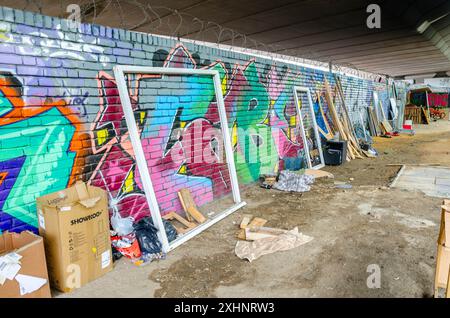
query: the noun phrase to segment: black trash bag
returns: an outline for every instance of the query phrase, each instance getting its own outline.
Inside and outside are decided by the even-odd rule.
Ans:
[[[153,224],[150,217],[144,217],[138,222],[133,225],[138,242],[142,253],[145,254],[153,254],[160,253],[162,249],[161,248],[161,244],[157,235],[158,230]]]
[[[161,252],[161,244],[158,238],[157,233],[158,231],[154,225],[150,217],[144,217],[138,222],[133,225],[138,242],[143,253],[157,253]],[[174,226],[168,221],[163,219],[163,223],[169,243],[177,238],[177,232]]]
[[[114,246],[111,246],[112,250],[113,263],[114,262],[115,262],[124,256],[123,255],[123,254],[117,250]]]
[[[163,218],[163,222],[168,240],[170,242],[176,239],[177,237],[177,232],[175,228],[172,224],[172,223],[164,219]]]

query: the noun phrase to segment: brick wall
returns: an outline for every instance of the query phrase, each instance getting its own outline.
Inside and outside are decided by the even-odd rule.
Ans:
[[[127,132],[112,68],[118,64],[191,68],[214,68],[220,72],[239,180],[242,184],[253,182],[262,173],[270,171],[286,156],[295,156],[303,150],[292,92],[293,85],[306,86],[313,92],[323,92],[323,81],[326,76],[334,88],[333,78],[326,72],[199,45],[178,43],[166,38],[94,25],[83,24],[78,30],[71,30],[65,20],[0,7],[0,231],[29,229],[36,230],[36,197],[62,189],[80,179],[107,190],[110,196],[111,211],[123,217],[132,216],[136,219],[149,214]],[[195,76],[150,77],[139,75],[128,76],[131,99],[159,204],[163,212],[181,209],[175,191],[186,186],[193,192],[197,204],[204,204],[229,193],[231,189],[226,162],[198,162],[192,159],[207,155],[221,157],[221,134],[211,79]],[[363,106],[370,104],[373,89],[385,94],[386,85],[344,75],[343,86],[354,121]],[[210,133],[208,138],[195,136],[198,131]],[[248,162],[249,156],[257,159]]]

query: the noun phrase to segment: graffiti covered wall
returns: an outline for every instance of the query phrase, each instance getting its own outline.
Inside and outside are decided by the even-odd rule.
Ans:
[[[324,71],[271,61],[242,54],[194,44],[182,44],[166,38],[85,24],[76,30],[70,29],[65,20],[0,7],[0,231],[29,229],[36,230],[37,223],[35,201],[38,196],[62,189],[79,179],[108,190],[111,212],[120,217],[132,217],[137,220],[149,213],[135,161],[112,69],[116,64],[219,70],[239,181],[244,184],[255,181],[261,173],[272,171],[276,165],[282,165],[282,158],[296,156],[302,153],[303,143],[299,135],[298,117],[292,94],[293,85],[309,87],[313,93],[323,93],[324,77],[334,86],[333,76]],[[128,77],[130,96],[159,205],[163,213],[181,210],[176,193],[181,188],[188,186],[199,206],[229,193],[231,188],[227,165],[223,157],[220,125],[212,81],[199,76],[180,77],[138,75]],[[343,87],[352,116],[371,103],[373,88],[382,91],[386,85],[352,77],[343,77]],[[206,156],[213,159],[207,162],[195,159]],[[201,139],[195,136],[200,131]]]

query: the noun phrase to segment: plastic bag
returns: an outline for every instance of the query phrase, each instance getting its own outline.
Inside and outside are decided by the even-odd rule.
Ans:
[[[162,247],[157,234],[158,231],[154,225],[150,217],[145,217],[133,225],[135,233],[141,249],[142,253],[147,254],[153,254],[161,252]],[[168,221],[163,219],[163,223],[167,237],[169,242],[173,241],[177,236],[177,232],[174,226]]]
[[[113,262],[115,262],[124,256],[123,255],[121,252],[119,252],[112,244],[111,249],[112,247],[112,252]]]
[[[170,242],[176,239],[178,234],[175,228],[172,224],[172,223],[164,219],[163,218],[163,222],[168,240]]]
[[[161,252],[161,248],[162,248],[161,244],[157,235],[158,230],[153,224],[149,217],[145,217],[133,225],[138,242],[142,253],[145,254],[153,254]]]
[[[131,233],[125,236],[118,235],[113,231],[111,231],[111,241],[112,247],[124,256],[131,259],[138,259],[141,255],[141,251],[139,247],[139,244],[134,233]]]
[[[110,220],[111,221],[111,225],[114,230],[118,235],[123,236],[127,235],[133,232],[133,225],[134,219],[130,216],[124,218],[116,211],[114,211],[112,216]]]

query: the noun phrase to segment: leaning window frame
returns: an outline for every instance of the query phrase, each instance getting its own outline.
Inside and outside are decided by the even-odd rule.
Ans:
[[[299,115],[299,123],[301,127],[301,132],[303,140],[303,144],[305,148],[305,153],[307,158],[307,162],[308,168],[313,169],[322,169],[325,165],[322,148],[321,141],[321,137],[320,137],[315,116],[314,108],[311,95],[309,88],[305,87],[297,86],[293,86],[293,92],[298,115]],[[303,92],[307,94],[307,97],[313,125],[314,134],[319,153],[320,160],[320,164],[312,166],[310,155],[309,147],[306,138],[305,129],[304,129],[302,112],[299,103],[298,92]]]
[[[230,135],[228,125],[219,72],[217,70],[199,69],[190,69],[155,67],[146,67],[122,65],[117,65],[113,69],[125,118],[131,142],[136,159],[136,163],[139,170],[146,199],[150,210],[154,225],[158,230],[158,236],[162,245],[162,252],[167,253],[205,230],[247,204],[241,200]],[[227,163],[231,182],[234,205],[210,219],[194,228],[190,231],[178,237],[174,241],[169,242],[165,231],[161,214],[149,172],[133,111],[125,77],[125,74],[142,74],[165,75],[195,75],[208,76],[213,78],[215,94],[219,113],[222,135],[224,139],[224,145]]]

